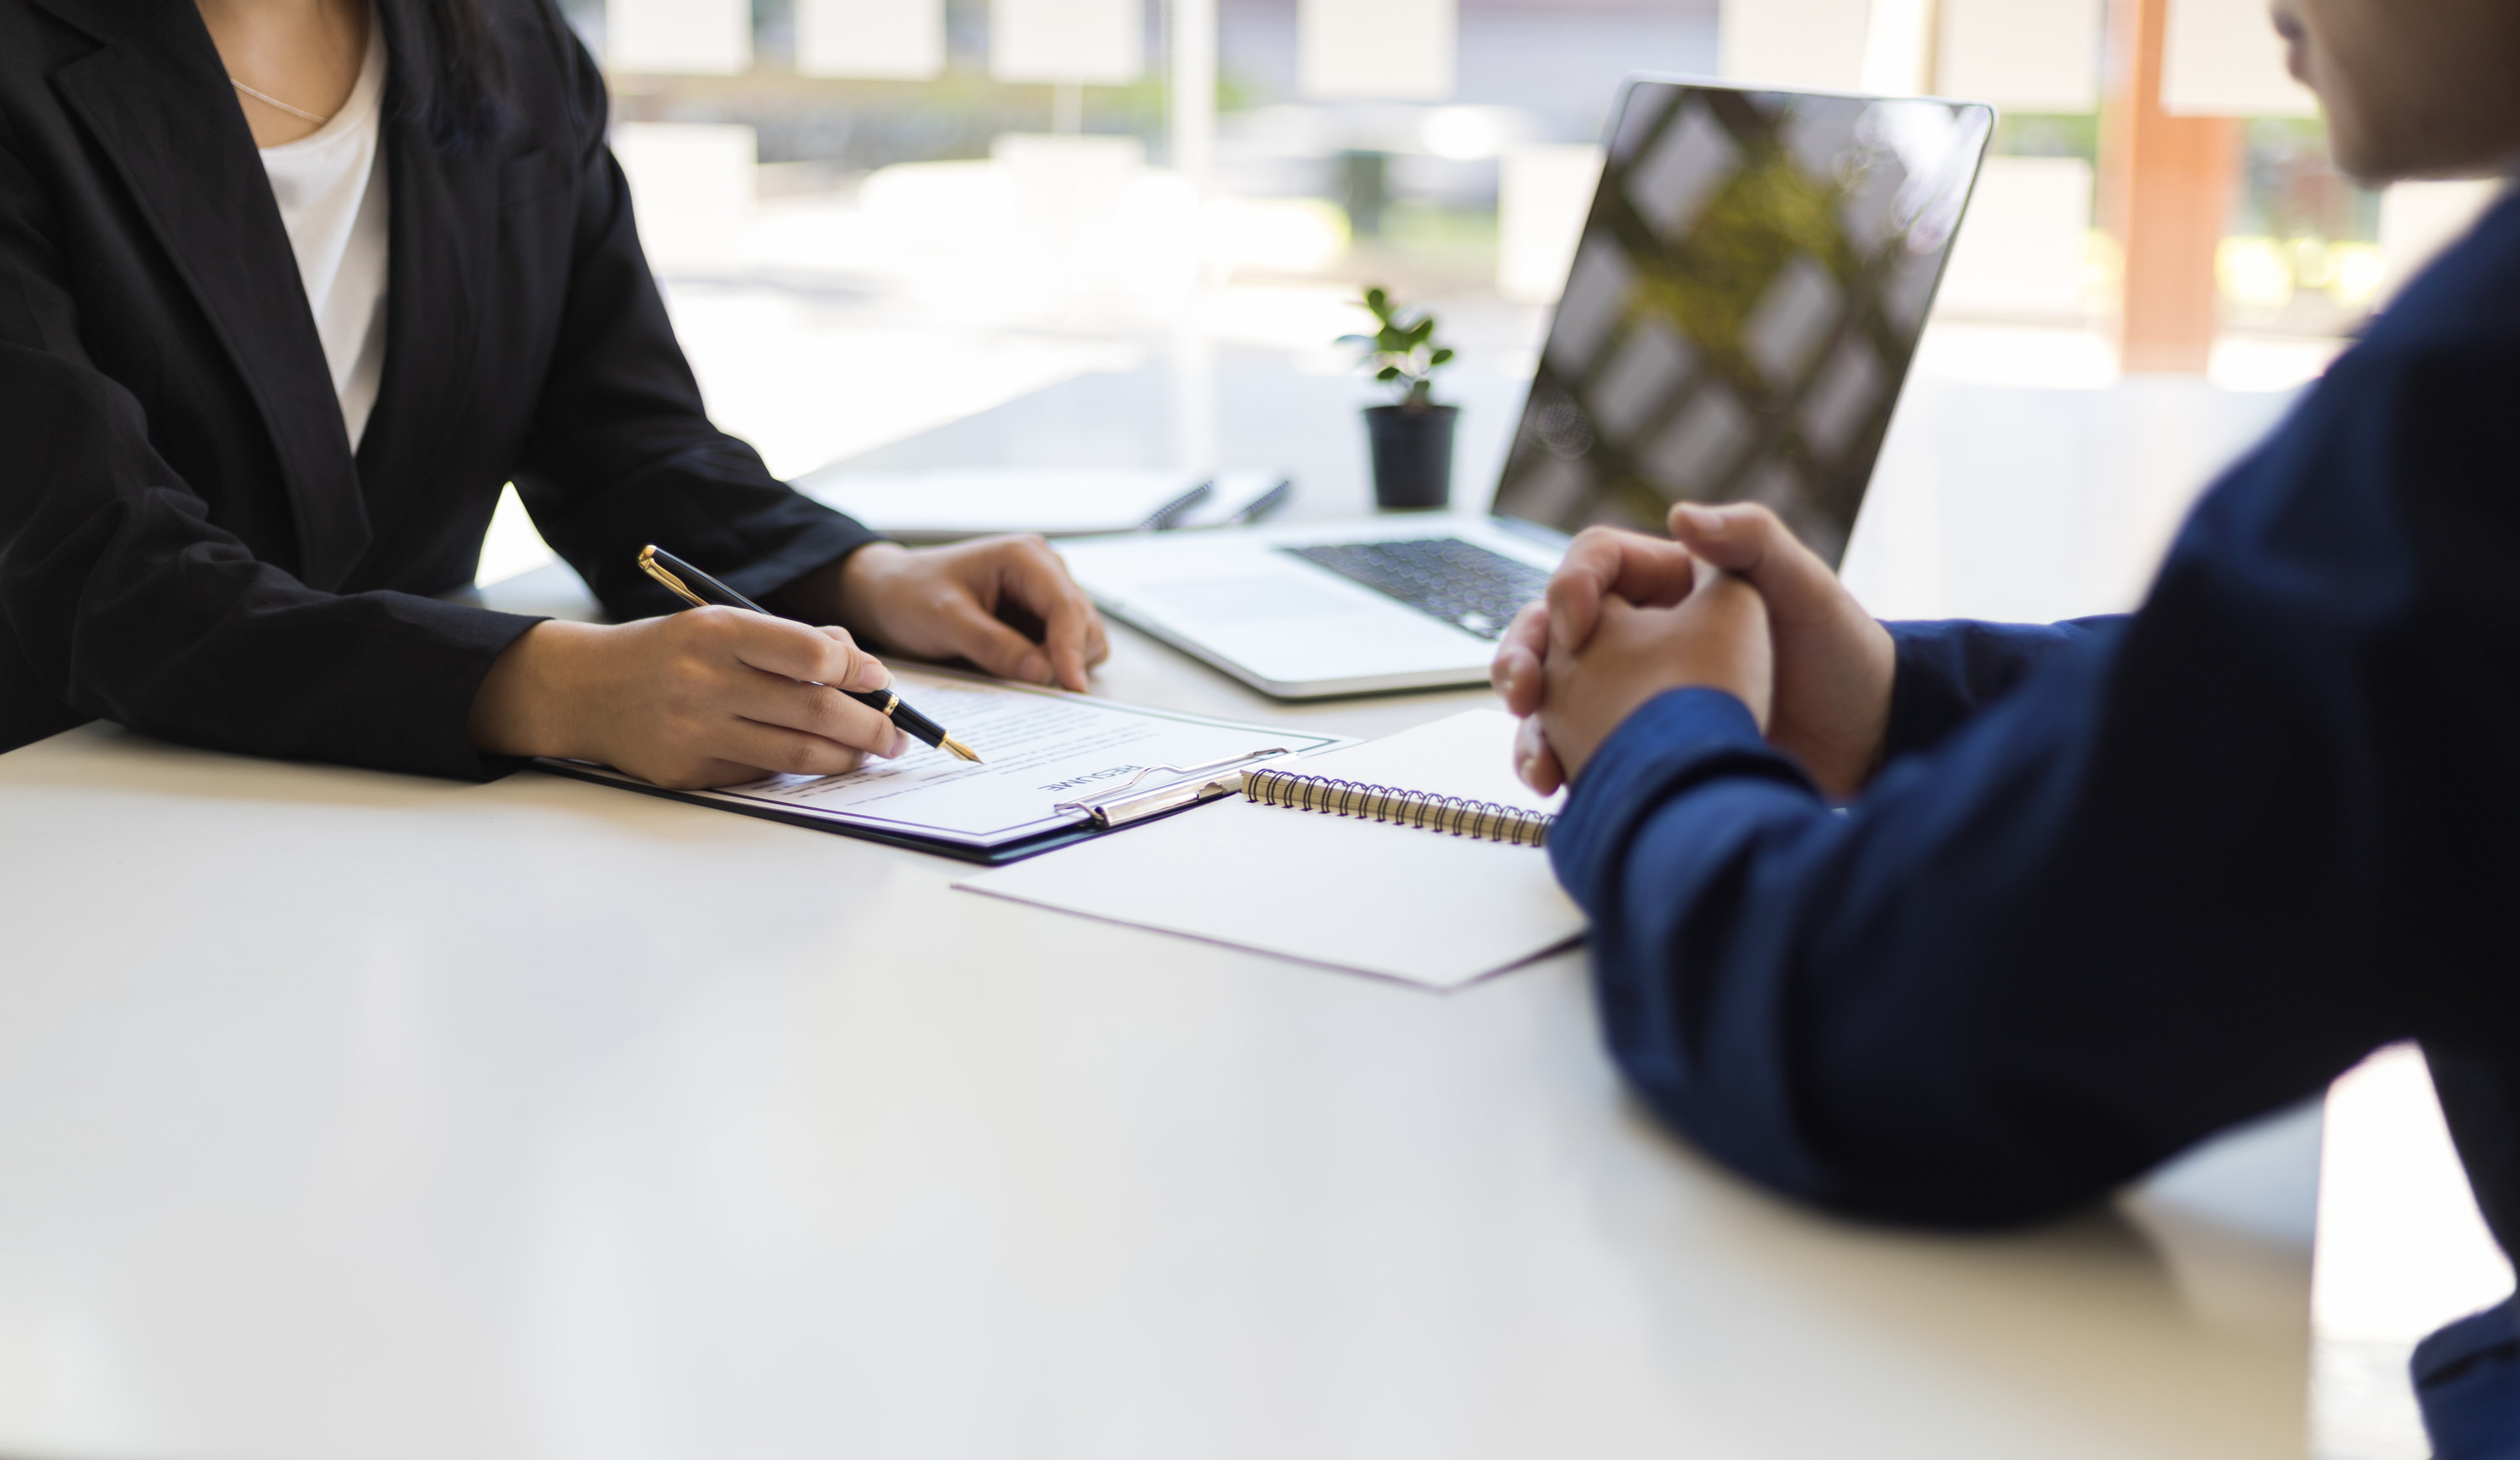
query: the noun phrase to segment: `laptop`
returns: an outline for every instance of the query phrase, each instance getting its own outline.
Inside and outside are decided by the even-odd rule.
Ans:
[[[1992,130],[1993,111],[1974,103],[1733,88],[1686,79],[1636,77],[1624,84],[1609,130],[1606,163],[1488,514],[1408,514],[1343,522],[1062,541],[1072,573],[1106,612],[1277,698],[1301,699],[1484,683],[1497,640],[1520,607],[1540,597],[1572,530],[1602,524],[1661,533],[1672,503],[1762,501],[1832,566],[1842,557]]]

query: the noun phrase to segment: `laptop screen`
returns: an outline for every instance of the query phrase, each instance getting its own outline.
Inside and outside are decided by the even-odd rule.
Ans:
[[[1495,512],[1570,531],[1597,523],[1660,531],[1673,502],[1763,501],[1832,565],[1841,558],[1992,127],[1993,112],[1978,104],[1815,95],[1635,79],[1623,91],[1603,173],[1500,482]]]

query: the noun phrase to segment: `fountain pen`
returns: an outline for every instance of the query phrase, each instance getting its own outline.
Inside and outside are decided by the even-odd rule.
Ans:
[[[766,610],[713,577],[652,544],[640,552],[637,562],[643,571],[695,607],[729,606],[770,616]],[[835,691],[881,713],[914,739],[976,764],[981,760],[972,751],[903,701],[889,689],[867,692],[839,689]]]

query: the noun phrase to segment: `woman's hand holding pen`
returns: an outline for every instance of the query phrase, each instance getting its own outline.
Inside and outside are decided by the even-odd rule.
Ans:
[[[774,773],[828,775],[858,769],[866,754],[899,756],[914,743],[891,719],[836,691],[887,688],[891,675],[845,631],[729,608],[704,608],[613,627],[550,620],[535,626],[501,655],[476,694],[469,727],[473,745],[492,753],[592,759],[676,790],[737,784]],[[1084,689],[1088,670],[1109,652],[1100,616],[1042,538],[1021,536],[921,551],[876,542],[788,586],[773,606],[802,618],[845,621],[906,653],[931,659],[964,658],[1000,676]]]
[[[608,764],[668,788],[695,789],[758,780],[768,773],[836,774],[858,769],[867,755],[897,756],[913,744],[888,718],[827,686],[873,690],[889,684],[889,672],[839,627],[819,628],[733,609],[711,607],[620,625],[595,625],[554,620],[537,624],[498,659],[475,697],[469,724],[474,746],[493,753],[577,758]]]

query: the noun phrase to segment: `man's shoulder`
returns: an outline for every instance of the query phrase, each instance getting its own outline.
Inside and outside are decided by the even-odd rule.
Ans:
[[[2513,189],[2488,209],[2471,231],[2419,274],[2374,322],[2366,336],[2366,342],[2379,349],[2498,342],[2520,344],[2520,189]]]

